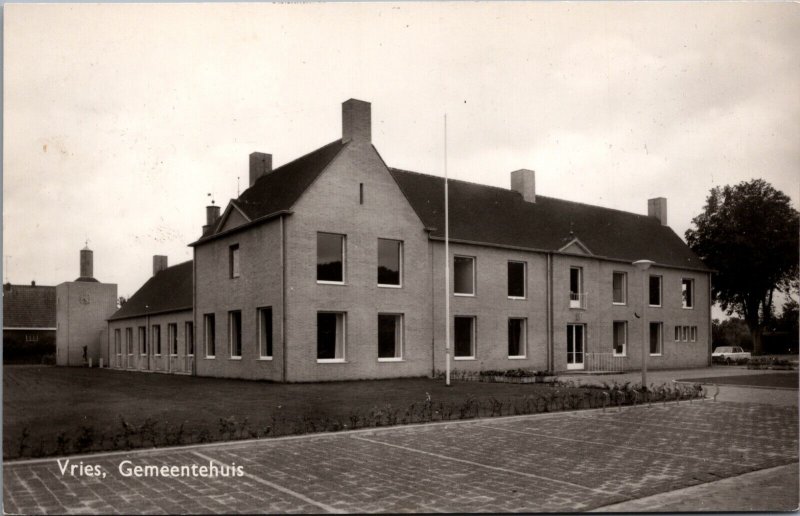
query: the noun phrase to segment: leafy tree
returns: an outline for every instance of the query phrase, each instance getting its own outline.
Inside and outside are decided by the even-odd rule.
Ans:
[[[760,178],[732,186],[712,188],[701,214],[692,220],[693,226],[685,234],[689,247],[702,258],[705,264],[716,271],[712,283],[712,298],[730,315],[736,313],[744,319],[752,336],[755,354],[762,354],[762,333],[766,324],[772,319],[773,297],[776,290],[786,291],[796,278],[798,271],[798,232],[800,228],[800,214],[792,207],[790,198]]]
[[[725,346],[738,346],[748,351],[752,350],[753,341],[747,325],[743,320],[736,317],[733,317],[720,322],[717,318],[712,321],[712,339],[714,347]]]

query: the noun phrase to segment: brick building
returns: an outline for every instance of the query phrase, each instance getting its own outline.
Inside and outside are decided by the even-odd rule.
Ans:
[[[291,381],[309,381],[430,375],[445,368],[444,178],[388,167],[371,142],[371,104],[351,99],[342,105],[342,137],[273,171],[270,154],[254,153],[250,155],[250,187],[223,210],[211,205],[201,238],[194,243],[193,321],[197,336],[196,375]],[[646,342],[650,369],[708,365],[710,354],[710,272],[667,225],[666,198],[649,199],[647,216],[536,195],[534,171],[520,170],[510,173],[511,190],[454,180],[449,182],[451,337],[455,370],[527,368],[556,371],[637,368]],[[655,262],[647,272],[639,271],[632,262],[644,259]]]
[[[32,280],[31,285],[16,285],[9,283],[3,285],[3,363],[41,363],[48,356],[54,356],[56,349],[56,287],[36,285]]]

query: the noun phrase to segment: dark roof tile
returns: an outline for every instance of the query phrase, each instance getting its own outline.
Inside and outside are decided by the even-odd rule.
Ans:
[[[191,310],[193,305],[193,261],[190,260],[164,269],[151,278],[116,312],[108,320],[122,319],[172,311]]]
[[[50,286],[35,286],[4,284],[3,293],[3,328],[56,328],[56,287]]]

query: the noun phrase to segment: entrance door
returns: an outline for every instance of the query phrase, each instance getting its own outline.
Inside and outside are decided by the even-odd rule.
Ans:
[[[582,324],[567,324],[567,369],[584,369],[585,326]]]

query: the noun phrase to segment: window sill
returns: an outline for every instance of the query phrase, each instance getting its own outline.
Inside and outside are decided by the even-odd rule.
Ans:
[[[402,362],[406,361],[402,358],[378,358],[378,362],[383,363]]]
[[[213,356],[205,356],[204,359],[214,359],[217,357]]]
[[[648,305],[649,308],[660,308],[663,306],[659,304],[660,305]]]
[[[528,299],[526,297],[508,296],[506,297],[510,300],[524,300]]]
[[[241,361],[242,359],[242,357],[240,356],[233,356],[229,357],[229,360],[236,361]]]
[[[379,288],[383,288],[398,289],[402,288],[402,284],[400,285],[381,284],[377,284],[378,289]]]
[[[612,305],[617,306],[627,306],[627,302],[612,302]]]
[[[453,357],[455,361],[466,361],[475,360],[475,358],[474,356],[468,357],[459,357],[455,356]]]
[[[682,309],[687,310],[692,310],[695,308],[692,306],[682,306]]]
[[[335,285],[344,286],[348,285],[344,282],[332,281],[327,281],[317,280],[316,283],[320,285]]]
[[[651,353],[648,355],[651,357],[661,357],[662,355],[662,353],[655,354]]]
[[[270,356],[268,357],[263,357],[263,356],[256,359],[259,361],[272,361],[273,359],[274,358]]]
[[[625,354],[612,354],[612,357],[615,358],[627,358],[627,355]]]
[[[317,359],[317,363],[321,364],[328,363],[337,363],[341,364],[343,363],[347,363],[346,360],[342,359]]]
[[[475,294],[473,293],[453,293],[454,296],[459,297],[475,297]]]
[[[511,360],[522,360],[528,358],[525,356],[508,356],[508,359]]]

